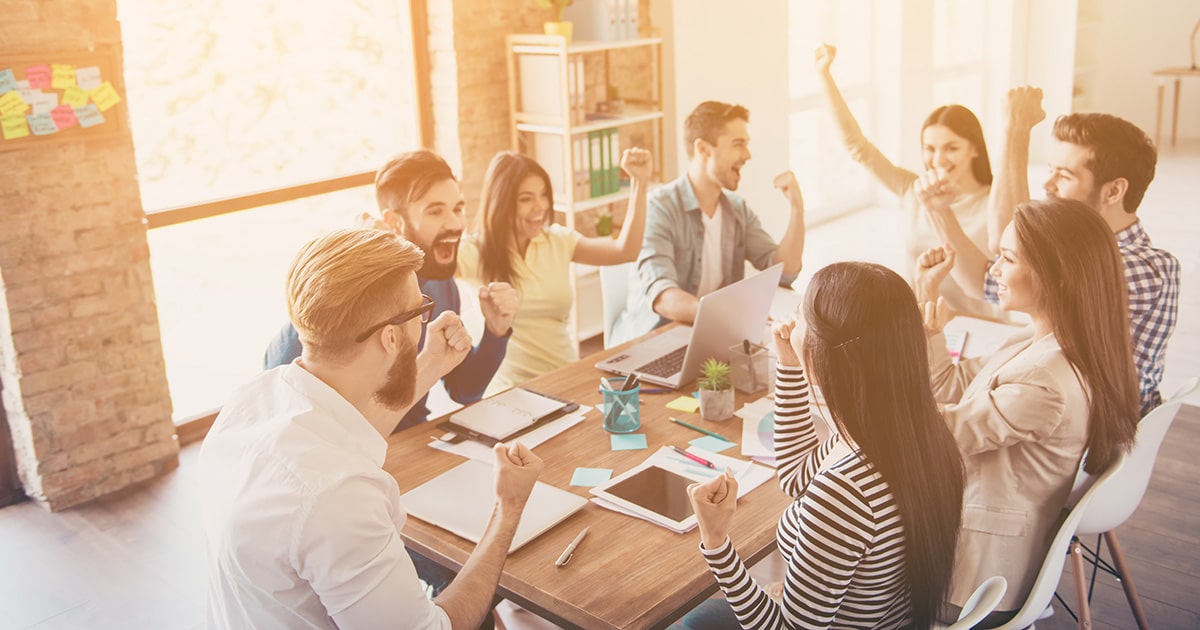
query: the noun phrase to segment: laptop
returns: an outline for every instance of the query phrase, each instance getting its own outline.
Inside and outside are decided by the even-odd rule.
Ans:
[[[492,515],[495,502],[493,465],[482,461],[470,459],[447,471],[401,496],[401,502],[408,515],[442,528],[478,545]],[[509,550],[513,552],[587,505],[588,500],[571,492],[537,481],[527,501]]]
[[[701,297],[694,325],[677,327],[634,345],[624,352],[597,363],[594,367],[621,375],[635,373],[643,381],[674,389],[695,379],[704,360],[711,357],[728,362],[730,347],[747,339],[757,343],[762,337],[775,292],[782,275],[782,263],[778,263],[756,274]]]

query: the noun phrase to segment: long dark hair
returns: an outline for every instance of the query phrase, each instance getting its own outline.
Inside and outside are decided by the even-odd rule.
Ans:
[[[938,410],[932,391],[923,325],[914,294],[902,277],[880,264],[843,261],[817,271],[809,285],[803,306],[807,329],[802,351],[814,383],[821,389],[835,424],[855,442],[862,454],[887,483],[897,503],[906,538],[905,557],[914,624],[920,629],[931,626],[948,592],[961,516],[964,485],[963,463],[955,441]]]
[[[969,141],[976,150],[977,155],[972,161],[971,165],[973,177],[981,184],[990,186],[993,180],[993,176],[981,125],[978,119],[968,108],[956,104],[939,106],[928,116],[922,126],[922,136],[925,129],[933,125],[945,126],[957,135]]]
[[[1101,473],[1118,450],[1128,450],[1134,439],[1140,411],[1138,379],[1133,359],[1127,302],[1128,289],[1122,260],[1114,235],[1100,215],[1080,201],[1053,198],[1019,205],[1014,215],[1013,224],[1019,252],[1029,264],[1037,280],[1039,305],[1048,319],[1056,339],[1064,354],[1087,387],[1090,407],[1085,471],[1094,474]]]
[[[543,181],[550,204],[553,208],[553,190],[549,176],[543,167],[530,157],[511,151],[502,151],[493,157],[485,174],[475,235],[479,251],[481,281],[486,282],[505,282],[515,285],[519,283],[514,266],[514,258],[518,256],[516,230],[516,205],[520,185],[529,175],[536,175]],[[547,225],[553,221],[553,212],[548,212],[546,218]]]

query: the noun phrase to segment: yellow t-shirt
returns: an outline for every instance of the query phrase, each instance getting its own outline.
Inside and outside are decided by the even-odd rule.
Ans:
[[[519,385],[578,359],[578,351],[567,330],[573,297],[570,280],[570,263],[581,234],[555,223],[547,227],[530,242],[524,257],[514,261],[517,280],[515,284],[520,297],[520,304],[512,325],[513,333],[509,340],[505,358],[486,391],[485,396]],[[458,275],[468,282],[477,285],[481,285],[478,245],[471,237],[464,237],[460,244],[458,256]]]

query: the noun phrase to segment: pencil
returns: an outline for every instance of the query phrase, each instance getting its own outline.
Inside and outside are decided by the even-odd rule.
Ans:
[[[724,436],[714,432],[688,423],[677,419],[673,417],[669,417],[669,420],[677,424],[693,430],[719,439],[732,444],[733,442]]]

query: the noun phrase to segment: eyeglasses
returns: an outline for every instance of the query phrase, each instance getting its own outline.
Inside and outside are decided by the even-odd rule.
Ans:
[[[372,327],[355,338],[356,343],[360,343],[364,341],[377,331],[386,326],[391,325],[400,325],[415,317],[419,316],[422,324],[428,323],[435,305],[434,299],[426,295],[422,294],[423,304],[419,307],[405,312]]]

